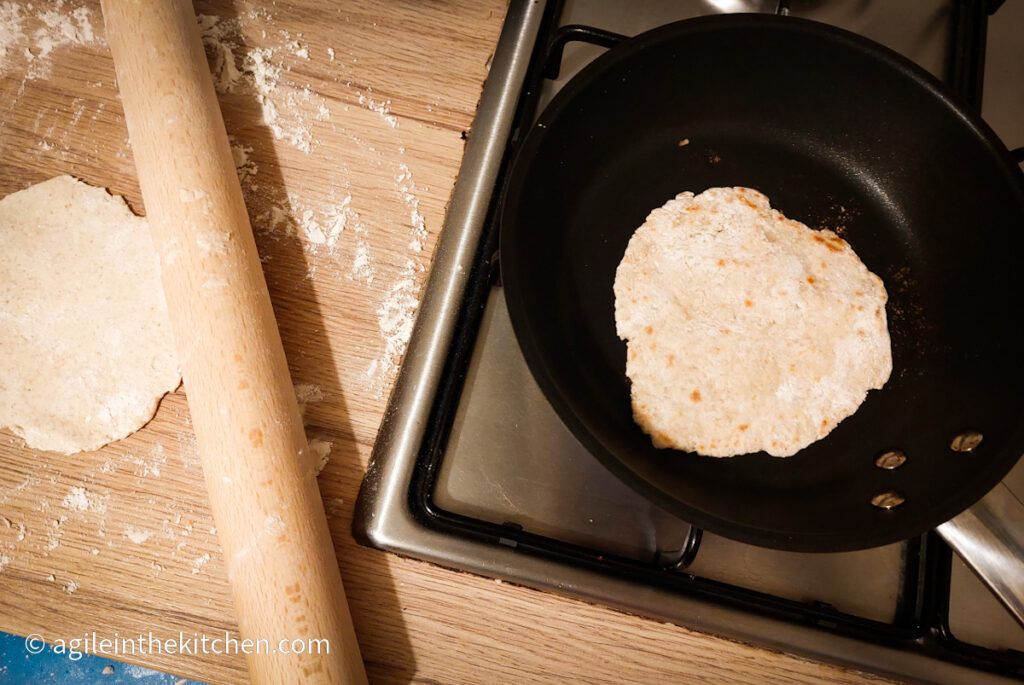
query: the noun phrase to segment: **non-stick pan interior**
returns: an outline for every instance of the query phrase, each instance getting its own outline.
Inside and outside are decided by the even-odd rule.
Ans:
[[[657,504],[714,532],[757,544],[797,550],[841,550],[880,545],[922,533],[973,503],[1008,471],[1024,447],[1024,339],[1017,318],[1021,315],[1024,196],[1019,172],[986,127],[957,109],[924,73],[862,39],[798,19],[749,15],[692,20],[657,30],[616,48],[579,75],[548,108],[524,144],[506,194],[502,220],[501,257],[506,296],[517,336],[535,377],[564,421],[605,466]],[[615,336],[612,280],[629,238],[650,211],[683,190],[698,192],[714,186],[748,186],[761,191],[789,217],[840,233],[886,285],[895,367],[890,381],[824,439],[785,460],[758,453],[724,460],[655,448],[632,420],[625,368],[625,344]],[[969,428],[985,436],[974,453],[951,451],[952,437]],[[895,447],[908,455],[905,465],[889,472],[873,465],[878,454]],[[897,491],[906,501],[891,511],[871,505],[876,494]]]

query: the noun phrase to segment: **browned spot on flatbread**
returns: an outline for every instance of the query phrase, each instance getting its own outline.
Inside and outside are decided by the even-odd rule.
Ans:
[[[263,434],[261,430],[257,428],[253,428],[249,433],[248,436],[250,440],[253,447],[258,447],[262,445],[263,441]]]
[[[670,354],[669,356],[668,354],[666,366],[671,368],[674,364],[674,355]]]
[[[745,431],[749,428],[749,424],[742,424],[738,426],[738,430],[741,431]]]
[[[808,276],[806,280],[809,284],[814,284],[816,281],[816,279],[812,276]]]
[[[697,402],[701,401],[701,395],[699,389],[694,389],[691,394],[690,397],[693,402]]]
[[[748,307],[748,308],[753,306],[753,302],[751,300],[747,299],[744,302],[745,306]]]
[[[844,241],[836,237],[827,237],[820,234],[816,234],[811,237],[816,241],[824,245],[828,249],[833,252],[842,252],[842,245]]]

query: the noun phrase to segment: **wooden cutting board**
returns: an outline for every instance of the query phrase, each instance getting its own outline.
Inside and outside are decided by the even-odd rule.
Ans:
[[[197,2],[209,56],[293,377],[305,409],[308,435],[329,457],[319,479],[368,672],[375,682],[520,682],[575,678],[593,683],[673,679],[859,682],[859,675],[598,608],[355,546],[350,531],[354,500],[404,348],[504,12],[501,0],[414,2],[283,0],[269,2]],[[217,636],[236,629],[217,537],[208,509],[183,389],[165,397],[154,420],[134,435],[98,451],[69,457],[33,451],[8,432],[0,433],[0,630],[67,640],[93,633],[108,638]],[[0,2],[0,196],[65,172],[126,197],[138,213],[144,213],[98,5],[89,0]],[[114,657],[219,684],[246,681],[242,655],[131,653]]]

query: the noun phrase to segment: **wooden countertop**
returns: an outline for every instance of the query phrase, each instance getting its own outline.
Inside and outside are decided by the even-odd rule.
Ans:
[[[704,680],[718,682],[860,682],[871,677],[831,667],[357,546],[350,533],[354,501],[389,394],[463,152],[463,132],[469,128],[505,11],[501,0],[414,2],[283,0],[270,3],[198,1],[210,56],[294,381],[305,399],[309,437],[330,445],[330,459],[319,479],[367,670],[374,682],[512,682],[570,680],[611,683]],[[0,630],[57,638],[217,634],[236,628],[214,525],[210,517],[190,426],[184,388],[165,397],[154,420],[134,435],[98,451],[69,457],[33,451],[10,433],[0,433]],[[0,4],[0,194],[4,195],[66,172],[126,197],[138,212],[143,210],[97,1]],[[246,682],[243,656],[148,654],[115,657],[214,683]]]

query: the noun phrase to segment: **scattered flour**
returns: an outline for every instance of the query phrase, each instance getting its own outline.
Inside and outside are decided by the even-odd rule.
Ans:
[[[272,198],[262,198],[267,209],[255,215],[253,222],[254,229],[277,239],[296,236],[300,238],[305,253],[314,258],[322,252],[333,259],[341,253],[340,245],[341,237],[348,226],[352,225],[357,233],[367,231],[359,219],[359,215],[351,206],[351,195],[347,195],[340,203],[312,206],[293,193],[287,193],[284,197]],[[256,199],[250,189],[243,187],[246,191],[248,203]],[[315,262],[312,262],[306,275],[311,278],[315,272]]]
[[[187,469],[197,466],[199,463],[199,453],[195,435],[192,432],[180,431],[176,433],[176,440],[178,444],[177,452],[182,462],[183,466]]]
[[[342,233],[345,229],[350,216],[359,217],[350,207],[351,201],[351,195],[347,195],[338,206],[330,208],[326,211],[327,233],[326,242],[327,246],[333,253],[336,249],[337,245]]]
[[[231,151],[238,178],[243,188],[251,192],[258,189],[254,179],[258,172],[258,168],[250,157],[253,151],[252,147],[239,143],[229,136],[231,147]]]
[[[304,414],[307,405],[311,403],[322,401],[325,396],[321,387],[317,385],[306,383],[301,383],[294,386],[297,401],[299,405],[300,412]]]
[[[91,511],[102,514],[106,512],[109,495],[99,496],[81,487],[76,486],[71,488],[69,492],[64,498],[62,502],[63,506],[72,510],[80,512]]]
[[[26,38],[23,29],[23,19],[21,7],[13,2],[2,2],[0,6],[0,72],[5,71],[7,66],[7,55],[9,50],[15,49],[18,44]]]
[[[75,580],[70,580],[65,583],[63,590],[68,594],[71,595],[75,593],[79,587],[79,585]]]
[[[76,511],[86,511],[89,507],[89,496],[84,487],[72,487],[70,491],[61,504]]]
[[[398,279],[389,290],[384,301],[377,310],[378,326],[384,345],[384,350],[382,356],[371,362],[364,373],[365,380],[369,381],[375,397],[379,399],[388,383],[397,372],[399,360],[403,354],[410,338],[418,305],[419,287],[411,272],[410,264],[416,264],[415,260],[409,259]]]
[[[415,255],[421,252],[428,234],[425,225],[425,220],[419,209],[419,200],[416,194],[416,187],[412,179],[412,174],[408,166],[403,163],[399,165],[399,170],[395,178],[396,190],[401,197],[409,212],[410,222],[412,229],[412,236],[408,247]]]
[[[50,522],[50,527],[52,530],[46,530],[46,544],[44,552],[44,556],[48,556],[48,552],[56,549],[59,545],[64,532],[61,526],[67,520],[67,516],[62,515],[59,519],[55,519]]]
[[[96,34],[93,28],[91,10],[84,6],[66,8],[64,0],[56,0],[52,2],[41,3],[45,9],[25,14],[20,6],[12,2],[0,2],[0,72],[5,71],[10,64],[13,55],[20,53],[27,63],[24,77],[28,80],[50,77],[52,71],[51,53],[55,50],[73,45],[105,44],[103,37]],[[32,11],[32,5],[26,6]]]
[[[378,327],[384,344],[383,354],[377,359],[372,361],[364,372],[364,379],[369,382],[375,397],[379,399],[397,373],[400,360],[406,349],[415,320],[421,288],[419,274],[425,269],[420,255],[428,235],[423,215],[420,211],[417,190],[408,166],[400,163],[395,178],[396,190],[408,210],[411,230],[409,245],[410,254],[382,303],[377,310]]]
[[[242,79],[242,73],[237,67],[233,48],[238,46],[225,40],[227,32],[232,25],[230,22],[221,22],[219,17],[199,14],[197,18],[205,47],[211,60],[211,68],[214,78],[215,86],[218,92],[232,92]]]
[[[68,495],[63,499],[63,506],[79,511],[84,511],[88,509],[89,502],[85,489],[80,487],[73,487]]]
[[[348,195],[339,205],[328,207],[319,217],[313,209],[306,208],[302,211],[297,221],[299,227],[305,239],[307,247],[314,254],[319,251],[320,246],[325,246],[332,255],[336,253],[337,245],[351,215],[355,216],[354,211],[349,208],[352,196]],[[286,219],[279,213],[275,218],[277,224]],[[281,213],[285,212],[282,207],[275,207]]]
[[[159,478],[161,475],[161,469],[166,463],[167,459],[164,448],[162,443],[156,443],[149,451],[148,458],[143,455],[132,453],[126,453],[125,459],[134,465],[133,474],[140,477],[147,477],[151,476]]]
[[[9,556],[5,554],[0,554],[0,572],[4,572],[3,571],[11,561]]]
[[[125,537],[135,544],[143,544],[153,535],[152,531],[136,529],[128,526],[125,530]]]
[[[309,404],[322,401],[325,396],[320,386],[309,384],[296,384],[294,387],[299,410],[304,422],[307,408]]]
[[[261,109],[263,121],[277,139],[285,141],[293,147],[308,154],[320,143],[312,134],[313,121],[327,121],[331,116],[325,99],[307,86],[300,87],[284,79],[282,75],[291,69],[285,66],[285,56],[309,61],[309,49],[283,30],[278,32],[278,44],[272,47],[248,47],[242,37],[240,19],[225,19],[210,15],[199,15],[198,20],[204,44],[207,50],[216,89],[222,93],[245,93],[254,95]]]
[[[205,553],[195,559],[192,564],[192,574],[198,574],[201,570],[210,560],[210,554]]]
[[[385,122],[392,128],[396,128],[399,126],[397,117],[390,113],[390,109],[391,101],[378,101],[359,92],[358,97],[358,101],[360,105],[378,113]]]
[[[368,285],[372,283],[375,273],[375,269],[373,265],[369,247],[369,244],[363,236],[358,236],[357,243],[348,277],[363,282]]]
[[[321,473],[326,466],[330,459],[330,455],[332,447],[332,443],[328,441],[320,439],[310,439],[309,446],[314,463],[317,476]]]

